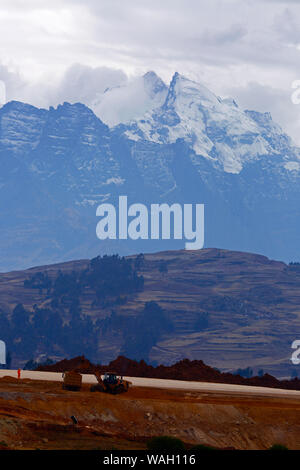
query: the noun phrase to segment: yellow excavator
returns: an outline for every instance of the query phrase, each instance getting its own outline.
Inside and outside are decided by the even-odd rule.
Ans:
[[[91,386],[90,391],[95,392],[97,391],[106,393],[115,394],[123,393],[128,391],[131,382],[124,380],[123,377],[119,377],[116,372],[105,372],[103,379],[100,373],[96,372],[95,375],[97,379],[98,384]]]
[[[101,392],[113,394],[118,394],[123,393],[128,391],[131,382],[124,380],[123,377],[119,377],[116,372],[105,372],[103,379],[99,372],[95,372],[98,383],[91,386],[90,391],[93,392]],[[82,375],[76,371],[68,371],[63,374],[63,383],[62,387],[64,390],[75,391],[80,391],[82,384]]]

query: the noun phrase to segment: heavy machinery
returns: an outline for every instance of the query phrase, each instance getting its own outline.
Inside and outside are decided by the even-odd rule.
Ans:
[[[117,394],[127,392],[131,383],[131,382],[124,380],[123,377],[119,377],[115,372],[106,372],[104,375],[103,380],[100,373],[96,371],[95,375],[97,379],[98,384],[91,386],[90,391],[94,392],[96,391],[113,394]]]
[[[65,390],[75,391],[79,391],[81,390],[82,382],[82,375],[79,373],[75,371],[68,371],[63,374],[63,383],[62,388]]]

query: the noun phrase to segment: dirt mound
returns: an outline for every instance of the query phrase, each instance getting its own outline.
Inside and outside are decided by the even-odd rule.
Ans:
[[[84,374],[90,374],[94,372],[99,369],[99,366],[96,366],[89,361],[85,356],[79,356],[72,359],[65,359],[56,363],[52,365],[40,366],[35,370],[40,371],[44,371],[63,372],[71,370],[74,370]]]
[[[102,374],[109,370],[115,371],[119,374],[134,377],[141,377],[167,379],[221,383],[256,386],[296,390],[300,390],[300,380],[297,378],[290,380],[279,380],[271,375],[265,374],[260,377],[245,378],[239,375],[228,373],[223,373],[207,365],[202,360],[195,360],[191,361],[187,359],[182,360],[171,366],[160,365],[156,367],[149,365],[143,360],[139,362],[120,356],[106,366],[93,364],[83,356],[79,356],[69,360],[65,359],[55,364],[46,366],[41,366],[35,369],[39,371],[58,372],[62,372],[70,370],[75,370],[80,373],[93,374],[96,370]]]
[[[0,377],[0,382],[5,383],[18,383],[19,381],[18,379],[10,376],[5,376],[1,378]]]

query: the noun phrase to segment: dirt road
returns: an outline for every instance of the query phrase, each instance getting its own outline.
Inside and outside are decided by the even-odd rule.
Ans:
[[[133,386],[142,387],[147,387],[163,389],[168,389],[196,391],[204,393],[218,393],[231,395],[246,396],[279,397],[284,398],[300,398],[300,391],[275,389],[273,388],[250,386],[229,384],[225,384],[201,382],[169,380],[149,378],[123,377],[127,380],[131,381]],[[62,374],[53,372],[21,371],[21,378],[26,379],[49,381],[62,381]],[[83,374],[83,383],[92,384],[97,382],[95,375]],[[17,370],[0,370],[0,377],[9,376],[17,378]]]

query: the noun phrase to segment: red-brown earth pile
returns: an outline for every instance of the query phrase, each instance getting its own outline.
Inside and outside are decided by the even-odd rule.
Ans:
[[[75,370],[84,374],[92,374],[97,370],[102,374],[107,371],[114,371],[118,374],[133,377],[141,377],[167,379],[208,382],[258,386],[276,388],[296,390],[300,390],[300,380],[296,378],[289,380],[280,380],[268,374],[258,377],[245,378],[239,375],[228,373],[223,373],[205,364],[200,360],[195,360],[191,361],[187,359],[182,360],[170,366],[160,365],[156,367],[149,365],[143,360],[139,362],[120,356],[115,360],[110,362],[107,366],[103,365],[95,365],[83,356],[79,356],[69,360],[67,358],[52,365],[40,366],[35,370],[53,372],[64,372],[70,370]]]

